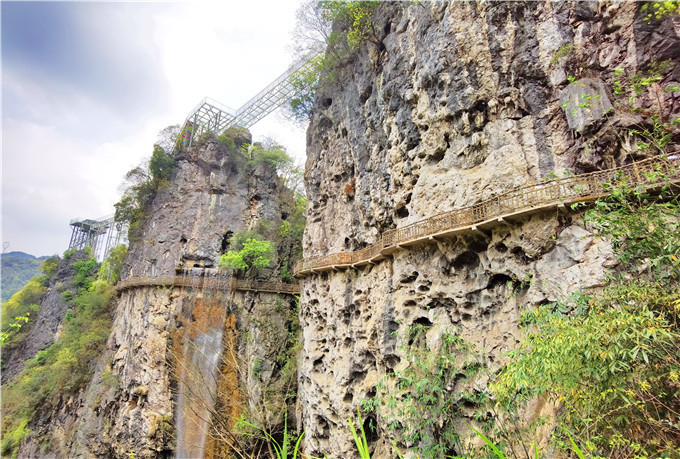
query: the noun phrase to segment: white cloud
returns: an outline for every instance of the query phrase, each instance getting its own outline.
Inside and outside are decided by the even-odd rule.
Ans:
[[[86,48],[88,54],[102,55],[117,73],[112,81],[102,81],[102,86],[81,87],[76,80],[53,78],[50,67],[27,70],[3,63],[3,209],[3,240],[11,243],[10,250],[21,250],[38,255],[59,253],[66,249],[70,235],[69,220],[76,217],[95,218],[112,213],[125,172],[149,156],[158,132],[168,125],[182,123],[186,115],[203,97],[209,96],[236,109],[286,69],[293,59],[287,51],[298,0],[256,2],[124,3],[90,4],[78,18],[78,24],[91,39]],[[284,144],[292,155],[303,161],[305,139],[304,130],[274,113],[252,128],[255,139],[270,136]],[[83,81],[97,81],[84,75]],[[130,93],[137,98],[130,102]]]

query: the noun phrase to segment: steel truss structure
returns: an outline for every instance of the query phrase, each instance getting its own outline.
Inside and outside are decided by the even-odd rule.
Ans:
[[[100,261],[104,260],[112,249],[118,245],[123,244],[127,244],[127,225],[115,222],[113,216],[110,216],[97,219],[81,219],[77,218],[70,221],[70,225],[73,229],[68,249],[76,249],[81,250],[86,246],[91,248],[95,257]]]
[[[319,56],[319,52],[314,52],[297,61],[287,70],[266,87],[236,111],[208,97],[204,98],[189,114],[184,123],[177,142],[180,149],[191,145],[195,137],[206,131],[219,133],[231,126],[237,126],[249,128],[283,104],[294,89],[293,83],[297,77],[310,69],[313,65],[315,59]]]

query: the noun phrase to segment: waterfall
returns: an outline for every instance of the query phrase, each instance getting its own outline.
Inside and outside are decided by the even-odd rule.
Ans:
[[[177,360],[176,374],[179,380],[175,414],[176,438],[176,459],[189,459],[204,458],[206,443],[211,425],[211,415],[216,404],[221,362],[223,333],[226,316],[226,303],[229,299],[231,280],[227,278],[228,282],[219,282],[219,286],[225,289],[215,291],[205,299],[202,289],[191,289],[195,302],[191,315],[192,319],[184,327],[184,343],[181,354]],[[200,285],[191,278],[191,285]]]

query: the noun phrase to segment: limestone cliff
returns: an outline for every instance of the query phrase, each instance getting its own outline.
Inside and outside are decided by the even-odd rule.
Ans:
[[[654,128],[653,113],[665,124],[679,115],[680,44],[677,18],[646,22],[637,2],[397,2],[380,4],[373,16],[375,36],[339,66],[318,91],[309,131],[306,176],[309,203],[304,248],[306,257],[359,249],[375,241],[381,232],[445,211],[467,206],[508,190],[568,172],[581,173],[622,164],[664,151],[665,145],[641,145],[634,133]],[[385,374],[408,365],[403,348],[413,325],[422,327],[433,344],[444,330],[452,330],[483,353],[492,372],[519,340],[518,319],[524,308],[557,300],[572,292],[602,286],[605,268],[615,263],[610,248],[593,236],[579,214],[551,212],[496,225],[490,232],[441,239],[397,251],[391,258],[362,268],[307,275],[301,281],[301,323],[304,333],[299,382],[300,415],[308,454],[350,458],[356,451],[346,423],[363,401],[372,398]],[[377,432],[371,440],[375,457],[392,457],[391,439],[402,448],[413,446],[388,429],[386,420],[376,416]],[[677,144],[678,128],[667,123],[670,144]],[[475,406],[465,406],[458,422],[462,425]],[[487,381],[478,380],[465,389],[482,390]]]
[[[275,235],[284,221],[295,214],[294,193],[285,187],[272,164],[246,157],[237,147],[251,141],[248,132],[238,132],[230,146],[206,135],[191,148],[175,156],[175,170],[145,210],[145,217],[131,243],[122,271],[122,280],[145,279],[148,283],[119,291],[111,332],[91,383],[80,393],[29,426],[41,434],[22,442],[19,457],[145,457],[195,456],[222,457],[231,439],[219,436],[246,410],[252,417],[265,412],[269,428],[282,423],[287,405],[295,402],[294,371],[283,367],[290,358],[283,357],[290,346],[289,332],[294,330],[296,303],[291,295],[231,290],[232,281],[216,271],[221,254],[228,250],[231,236],[239,231],[256,230],[266,237]],[[282,273],[292,270],[293,239],[289,238],[278,244],[269,268],[238,275],[262,281],[279,280]],[[153,279],[185,275],[188,283],[174,287],[155,285]],[[202,288],[203,278],[218,281],[218,288]],[[274,403],[283,409],[264,411],[263,406]],[[207,415],[213,424],[200,418]],[[210,385],[209,393],[200,392]]]
[[[199,289],[143,287],[124,291],[119,301],[104,363],[95,377],[82,408],[85,418],[78,431],[76,451],[86,451],[101,456],[134,453],[136,457],[168,456],[183,445],[178,445],[176,428],[185,417],[175,412],[180,375],[177,365],[188,368],[187,341],[214,326],[217,339],[212,348],[200,352],[218,355],[222,338],[235,342],[239,361],[235,363],[237,375],[236,390],[249,373],[248,362],[260,358],[260,373],[271,377],[273,366],[269,361],[276,358],[267,346],[281,346],[279,332],[261,329],[272,321],[283,323],[283,347],[287,338],[286,320],[291,307],[288,299],[277,300],[277,295],[228,291],[204,292]],[[123,272],[123,279],[144,276],[174,275],[178,267],[193,274],[201,274],[204,268],[217,267],[220,255],[226,252],[231,234],[265,224],[276,229],[293,211],[292,193],[281,183],[274,168],[265,163],[251,165],[235,150],[231,151],[212,138],[176,156],[176,169],[167,186],[160,190],[153,203],[139,239],[131,244]],[[279,269],[273,268],[257,274],[266,280],[279,275]],[[238,322],[223,330],[220,326],[229,316]],[[232,408],[236,417],[242,408],[234,397]],[[269,319],[255,323],[254,311]],[[244,337],[266,335],[253,343]],[[115,379],[115,384],[105,384],[106,379]],[[193,449],[182,449],[190,456]],[[200,404],[195,399],[186,403]],[[239,142],[250,142],[249,137]],[[250,359],[240,356],[245,352]]]

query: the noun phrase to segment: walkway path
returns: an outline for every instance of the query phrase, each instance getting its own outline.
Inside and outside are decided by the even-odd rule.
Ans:
[[[610,183],[624,181],[630,185],[641,185],[648,189],[660,187],[659,174],[665,175],[674,183],[680,182],[680,155],[675,153],[665,159],[661,157],[652,158],[616,168],[565,178],[548,181],[515,189],[471,206],[439,214],[403,227],[385,231],[377,242],[357,251],[336,253],[301,260],[295,267],[295,276],[303,276],[316,272],[360,266],[375,263],[384,259],[402,247],[441,237],[476,232],[486,233],[493,226],[505,223],[511,219],[557,208],[566,210],[566,206],[579,202],[593,201],[609,194]]]
[[[127,290],[140,287],[154,286],[161,287],[177,287],[201,289],[216,290],[232,290],[290,294],[299,294],[300,290],[298,284],[288,284],[272,282],[257,282],[234,279],[230,277],[217,275],[213,276],[183,275],[185,276],[143,276],[130,278],[119,282],[116,286],[118,293]]]

